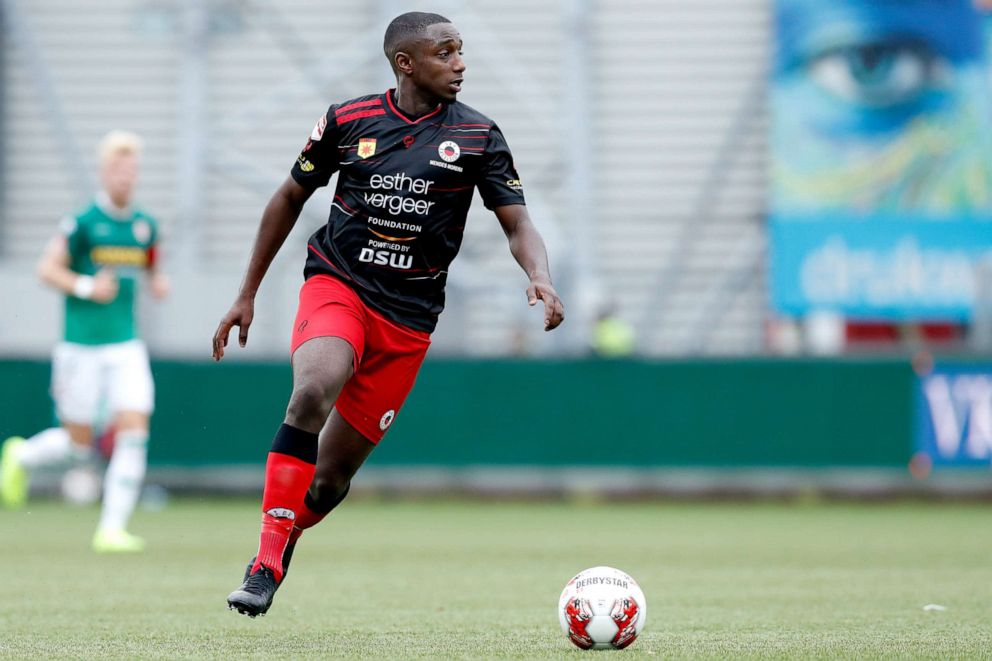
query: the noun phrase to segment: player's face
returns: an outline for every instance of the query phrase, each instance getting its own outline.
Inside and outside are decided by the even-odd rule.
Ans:
[[[138,178],[138,159],[135,154],[124,153],[111,156],[104,163],[101,172],[101,181],[105,190],[117,207],[126,207],[129,203]]]
[[[418,47],[414,50],[412,79],[416,86],[431,96],[449,102],[454,101],[461,88],[466,67],[462,55],[462,40],[458,31],[452,23],[443,23],[428,26],[424,38],[418,42]]]

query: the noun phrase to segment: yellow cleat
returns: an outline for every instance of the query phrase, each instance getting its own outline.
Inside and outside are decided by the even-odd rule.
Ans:
[[[0,453],[0,504],[9,509],[18,509],[24,506],[27,499],[29,483],[27,471],[14,456],[16,448],[27,442],[22,437],[11,437],[6,440]]]
[[[92,547],[95,552],[102,553],[133,553],[142,552],[145,547],[145,541],[140,537],[131,534],[122,529],[120,530],[98,530],[94,536],[92,543]]]

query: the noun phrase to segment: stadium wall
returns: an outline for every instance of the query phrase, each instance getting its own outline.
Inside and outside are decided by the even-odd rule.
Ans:
[[[415,390],[370,464],[381,467],[425,467],[520,466],[631,469],[700,468],[873,468],[905,470],[912,452],[912,368],[903,360],[808,360],[564,361],[556,362],[432,360],[425,365]],[[157,411],[154,417],[150,460],[153,468],[215,468],[261,464],[282,415],[291,385],[290,367],[283,363],[210,363],[158,361],[153,366],[157,387]],[[9,360],[0,363],[0,435],[29,434],[52,421],[48,398],[49,364],[41,361]]]

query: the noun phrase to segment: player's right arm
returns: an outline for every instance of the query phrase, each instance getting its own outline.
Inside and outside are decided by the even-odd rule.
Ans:
[[[272,261],[297,221],[305,203],[313,193],[313,189],[303,187],[290,176],[275,192],[265,208],[254,243],[248,266],[237,297],[231,308],[222,319],[213,338],[213,357],[217,362],[223,357],[229,334],[234,325],[239,327],[239,344],[242,348],[246,345],[249,327],[253,320],[255,295]]]
[[[101,303],[113,301],[118,291],[118,283],[112,271],[104,268],[92,276],[77,273],[70,268],[70,255],[68,245],[69,240],[64,234],[58,234],[49,240],[37,265],[37,275],[42,282],[68,295]]]
[[[297,221],[305,203],[317,188],[327,185],[331,176],[338,168],[338,135],[334,109],[332,105],[317,122],[293,167],[291,174],[274,194],[265,208],[256,237],[249,262],[237,299],[221,321],[213,338],[213,357],[217,362],[223,357],[229,334],[234,325],[239,327],[239,344],[242,348],[247,344],[248,329],[253,319],[256,293],[272,261]]]

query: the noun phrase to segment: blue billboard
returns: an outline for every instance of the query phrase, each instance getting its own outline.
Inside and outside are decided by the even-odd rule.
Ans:
[[[798,316],[815,309],[830,309],[854,318],[968,320],[975,302],[977,262],[992,255],[992,104],[989,19],[969,0],[778,0],[776,7],[777,42],[771,85],[770,287],[773,306],[781,313]]]
[[[780,312],[800,316],[811,309],[842,310],[848,317],[897,320],[918,319],[966,321],[970,318],[976,294],[976,265],[985,258],[992,264],[992,223],[962,219],[941,223],[926,220],[880,216],[868,222],[846,222],[829,219],[811,219],[808,223],[776,222],[770,226],[771,278],[772,295]]]
[[[975,366],[939,366],[917,380],[915,396],[915,419],[914,424],[917,455],[926,456],[932,466],[992,466],[992,365]]]

